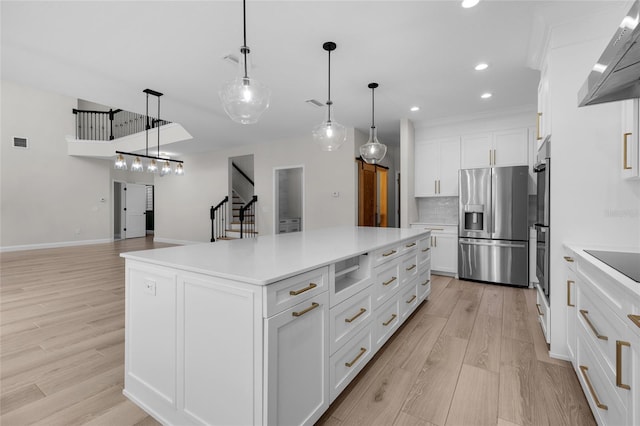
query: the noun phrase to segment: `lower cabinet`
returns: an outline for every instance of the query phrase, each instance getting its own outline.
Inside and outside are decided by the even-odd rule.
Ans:
[[[565,255],[564,258],[566,295],[566,323],[567,330],[566,334],[567,340],[567,348],[570,361],[575,365],[577,345],[577,331],[576,327],[577,323],[577,312],[576,308],[577,304],[577,289],[578,283],[575,271],[575,259],[569,255]]]
[[[541,326],[546,343],[550,343],[550,306],[542,290],[538,284],[536,287],[537,299],[536,304],[538,315],[538,319]]]
[[[415,223],[410,225],[413,229],[423,229],[431,231],[431,236],[426,241],[430,250],[430,266],[432,272],[453,276],[457,276],[458,272],[458,230],[457,226],[447,225],[436,225],[421,223]]]

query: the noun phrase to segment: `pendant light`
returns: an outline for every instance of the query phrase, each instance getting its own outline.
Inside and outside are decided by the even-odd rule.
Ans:
[[[336,49],[337,45],[333,42],[325,42],[323,45],[323,49],[328,52],[328,99],[326,103],[327,107],[327,120],[315,127],[312,132],[314,139],[320,146],[323,151],[334,151],[340,148],[346,139],[346,128],[342,125],[332,119],[331,109],[332,105],[331,96],[331,76],[331,52]]]
[[[269,106],[271,93],[270,89],[253,78],[248,77],[248,56],[250,50],[246,42],[246,0],[243,0],[243,25],[244,45],[240,48],[241,56],[239,63],[239,75],[234,79],[223,86],[219,93],[220,98],[222,102],[224,110],[233,121],[243,124],[253,124],[257,122],[262,114]]]
[[[360,153],[363,160],[369,164],[379,164],[385,156],[388,148],[377,140],[377,130],[375,126],[374,91],[379,85],[373,82],[368,84],[368,88],[371,88],[372,98],[372,125],[371,123],[369,138],[368,142],[360,147]]]

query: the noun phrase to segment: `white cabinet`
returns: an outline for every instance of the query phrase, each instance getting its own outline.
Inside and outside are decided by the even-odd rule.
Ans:
[[[297,425],[314,423],[329,406],[328,380],[329,362],[327,342],[329,323],[329,296],[327,291],[317,296],[302,302],[270,318],[265,320],[266,344],[266,387],[267,391],[266,418],[269,425]]]
[[[517,128],[515,129],[501,130],[492,132],[472,135],[465,135],[461,137],[461,169],[501,166],[527,165],[528,161],[528,152],[529,148],[528,139],[528,128]]]
[[[436,225],[420,223],[410,224],[411,228],[419,229],[423,229],[431,231],[431,237],[423,243],[425,245],[420,247],[420,253],[429,254],[431,271],[435,273],[457,276],[458,272],[458,226]]]
[[[577,303],[577,289],[578,283],[575,268],[575,261],[570,252],[564,258],[566,293],[566,328],[567,346],[569,359],[574,366],[576,362],[577,336],[577,331],[576,326],[577,322],[577,313],[576,309]]]
[[[538,315],[538,319],[541,326],[546,343],[550,344],[550,305],[543,292],[539,284],[536,287],[537,298],[536,305]]]
[[[544,64],[541,71],[541,76],[538,88],[538,106],[536,139],[539,144],[543,141],[545,137],[551,134],[551,114],[549,89],[548,68],[547,64]]]
[[[639,103],[638,99],[621,101],[622,109],[622,124],[620,144],[621,144],[621,174],[624,179],[635,178],[640,177],[639,166],[640,168],[639,135]]]
[[[415,197],[440,196],[458,196],[458,171],[460,168],[460,141],[459,137],[453,137],[415,143]]]

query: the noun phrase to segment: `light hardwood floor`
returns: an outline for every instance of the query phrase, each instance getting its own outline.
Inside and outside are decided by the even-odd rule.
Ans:
[[[461,281],[446,277],[432,276],[432,294],[334,403],[319,423],[325,425],[563,425],[595,425],[594,421],[574,373],[568,363],[550,358],[537,320],[535,291]],[[99,245],[5,253],[1,254],[0,313],[0,377],[1,383],[0,422],[3,426],[40,425],[158,425],[156,421],[122,396],[124,351],[124,260],[117,255],[121,252],[165,246],[144,238]]]

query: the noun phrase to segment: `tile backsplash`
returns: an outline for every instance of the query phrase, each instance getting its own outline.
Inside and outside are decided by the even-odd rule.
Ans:
[[[458,225],[458,197],[423,197],[417,199],[419,222],[424,223],[430,223],[448,225]]]

